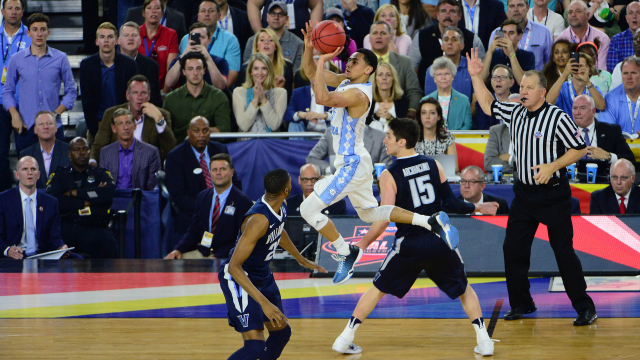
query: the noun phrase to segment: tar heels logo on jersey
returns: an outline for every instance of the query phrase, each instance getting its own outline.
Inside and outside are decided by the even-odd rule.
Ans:
[[[339,135],[339,132],[338,127],[332,126],[331,129],[331,133],[334,135]]]
[[[248,324],[249,314],[242,314],[237,316],[240,321],[241,322],[243,327],[248,327]]]

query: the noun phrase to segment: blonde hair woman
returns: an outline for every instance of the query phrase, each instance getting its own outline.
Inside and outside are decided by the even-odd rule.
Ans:
[[[369,126],[382,131],[386,131],[388,121],[394,118],[403,118],[407,116],[409,101],[400,86],[397,72],[393,65],[387,62],[379,62],[375,74],[375,78],[373,84],[373,103],[370,111]]]
[[[275,73],[275,83],[277,87],[285,88],[288,92],[292,92],[293,76],[293,66],[292,62],[284,58],[283,52],[278,38],[273,30],[264,28],[262,29],[255,35],[252,50],[252,54],[261,53],[269,57],[273,66]],[[242,66],[239,76],[238,83],[244,83],[246,80],[246,71],[248,66],[248,62]]]
[[[392,35],[392,40],[389,45],[389,50],[408,57],[409,50],[413,41],[410,36],[406,34],[401,22],[400,14],[395,6],[390,4],[385,4],[380,6],[376,14],[373,22],[374,24],[379,20],[384,21],[390,26]],[[369,34],[364,39],[363,44],[364,48],[371,50],[372,48]]]
[[[233,91],[233,108],[240,132],[260,133],[277,131],[282,123],[287,104],[287,91],[276,86],[274,67],[269,57],[262,53],[254,53],[250,57],[245,75],[246,81]]]

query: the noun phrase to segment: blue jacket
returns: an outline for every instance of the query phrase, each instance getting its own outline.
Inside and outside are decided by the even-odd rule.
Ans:
[[[469,98],[452,88],[451,101],[448,116],[448,130],[472,130],[473,126]],[[438,95],[437,90],[422,98],[425,99],[430,97],[433,98],[438,99]]]

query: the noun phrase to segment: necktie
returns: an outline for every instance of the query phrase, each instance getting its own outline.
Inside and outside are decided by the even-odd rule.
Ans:
[[[626,214],[626,207],[624,203],[625,199],[625,197],[621,197],[620,200],[620,214]]]
[[[213,186],[210,173],[204,157],[204,153],[200,154],[200,159],[199,164],[202,170],[202,172],[204,176],[206,184],[208,189],[213,187]]]
[[[25,199],[25,234],[27,245],[27,252],[26,252],[28,256],[35,254],[36,248],[35,228],[33,214],[30,206],[32,199],[29,197]]]
[[[583,129],[584,135],[585,144],[587,147],[592,145],[591,144],[591,143],[589,135],[589,130],[588,128],[585,128]],[[583,159],[587,159],[587,155],[586,154],[583,158]]]
[[[214,233],[218,220],[220,211],[220,205],[219,198],[220,197],[216,196],[215,203],[212,213],[211,222],[211,234],[215,234]]]

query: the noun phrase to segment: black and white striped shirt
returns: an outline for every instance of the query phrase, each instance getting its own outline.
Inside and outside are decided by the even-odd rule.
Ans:
[[[510,137],[514,152],[514,158],[516,162],[516,167],[520,180],[526,185],[538,185],[534,178],[538,171],[530,169],[537,165],[551,163],[566,153],[568,148],[580,150],[586,147],[585,143],[577,127],[571,118],[566,113],[556,106],[545,102],[538,110],[531,112],[521,104],[492,101],[492,115],[495,119],[504,121],[510,129]],[[551,180],[558,179],[566,176],[566,168],[555,172]]]

